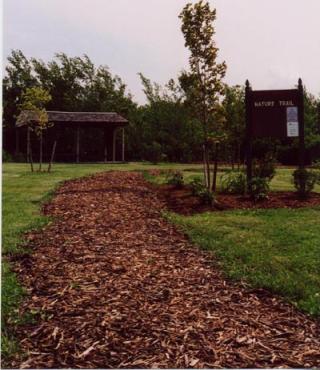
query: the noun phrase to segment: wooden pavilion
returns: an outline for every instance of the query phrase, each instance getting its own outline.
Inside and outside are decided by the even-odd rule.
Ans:
[[[73,157],[76,163],[80,163],[81,151],[81,144],[80,133],[92,128],[99,129],[103,136],[103,144],[104,162],[116,162],[116,139],[118,131],[121,131],[121,161],[125,161],[124,152],[124,128],[129,122],[124,118],[118,114],[113,112],[73,112],[51,111],[47,111],[48,116],[48,120],[50,124],[49,128],[44,131],[52,132],[51,126],[57,129],[63,129],[67,128],[74,131],[75,151]],[[29,111],[22,111],[18,117],[16,123],[16,139],[16,151],[19,152],[19,137],[23,136],[18,134],[26,131],[26,145],[26,154],[28,159],[31,148],[31,132],[30,127],[37,119],[35,112]],[[40,138],[41,146],[42,144],[42,134]]]

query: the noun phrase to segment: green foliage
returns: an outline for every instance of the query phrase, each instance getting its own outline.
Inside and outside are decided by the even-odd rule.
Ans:
[[[269,181],[270,181],[274,178],[275,174],[275,162],[273,158],[269,156],[265,156],[264,158],[256,160],[253,161],[253,176],[256,177],[265,179]]]
[[[40,87],[34,87],[28,88],[22,93],[21,99],[21,103],[19,107],[22,112],[24,110],[33,112],[36,118],[32,122],[32,124],[29,124],[29,128],[35,132],[39,136],[41,132],[49,126],[48,117],[45,107],[50,102],[52,98],[48,91]]]
[[[198,176],[194,176],[189,183],[192,193],[192,195],[197,196],[203,191],[203,189],[205,186],[202,178]]]
[[[304,102],[305,124],[305,141],[306,147],[310,150],[311,154],[313,151],[318,154],[317,159],[320,159],[320,140],[319,117],[319,113],[320,101],[313,95],[306,90],[306,87],[304,87]]]
[[[203,186],[201,190],[198,191],[198,196],[204,205],[205,204],[212,205],[215,199],[214,193],[209,189],[205,186]]]
[[[191,117],[188,106],[182,100],[182,95],[179,90],[174,81],[170,80],[168,84],[163,87],[158,84],[152,82],[144,76],[140,74],[142,84],[148,103],[139,109],[139,113],[136,118],[136,122],[129,129],[129,134],[131,138],[129,145],[132,151],[135,155],[140,153],[140,157],[150,161],[149,152],[153,142],[161,143],[161,160],[164,159],[171,161],[189,162],[201,156],[200,144],[201,140],[201,132],[196,121]]]
[[[147,159],[154,164],[156,164],[161,161],[162,155],[161,145],[157,142],[152,142],[151,145],[147,146],[146,145],[146,149]]]
[[[17,315],[16,310],[23,294],[23,289],[18,285],[16,275],[10,271],[8,264],[4,263],[2,266],[2,287],[1,291],[2,295],[1,305],[2,319],[2,326],[5,324],[11,323],[15,320]]]
[[[185,40],[185,46],[189,49],[190,53],[189,61],[191,72],[188,91],[193,97],[190,101],[201,120],[205,119],[203,114],[209,115],[215,111],[219,96],[224,93],[224,86],[221,79],[225,76],[226,68],[225,62],[217,63],[218,49],[215,44],[214,35],[215,32],[213,24],[216,19],[216,9],[210,9],[209,2],[198,1],[196,4],[188,3],[183,9],[179,17],[182,21],[181,29]],[[205,126],[208,122],[202,122]]]
[[[12,156],[13,160],[13,162],[20,163],[25,163],[26,159],[25,155],[23,153],[19,152],[17,153],[16,153]]]
[[[318,170],[320,170],[320,160],[317,160],[312,163],[312,168]]]
[[[13,50],[8,57],[3,82],[3,108],[4,148],[13,152],[8,143],[12,141],[15,122],[20,111],[24,92],[36,88],[46,92],[53,98],[44,105],[47,110],[75,111],[115,111],[127,118],[131,124],[126,128],[126,158],[136,160],[148,160],[150,147],[156,142],[161,145],[161,160],[180,162],[199,161],[203,159],[202,147],[206,143],[208,152],[212,152],[212,146],[217,138],[226,138],[219,150],[220,160],[239,162],[243,153],[244,117],[243,86],[227,86],[221,82],[225,72],[224,67],[214,59],[218,52],[214,42],[214,23],[217,15],[204,1],[192,5],[188,4],[182,12],[181,17],[186,44],[190,51],[190,70],[182,72],[176,79],[171,79],[164,87],[152,82],[147,78],[140,74],[143,89],[148,103],[139,107],[128,92],[124,81],[105,66],[95,66],[88,56],[70,57],[63,53],[58,53],[48,62],[33,58],[28,58],[19,50]],[[307,156],[314,160],[320,158],[320,136],[317,111],[320,100],[305,91],[305,134],[307,149]],[[85,152],[87,147],[92,151],[92,141],[98,149],[103,146],[103,138],[98,129],[86,129],[86,135],[82,138],[81,145]],[[280,153],[277,158],[292,163],[296,163],[298,141],[293,139],[293,143],[286,147],[284,141],[279,149]],[[72,130],[67,130],[59,137],[58,148],[63,147],[67,153],[73,151],[74,136]],[[270,149],[260,143],[254,146],[254,156],[258,158]],[[32,97],[37,99],[37,93]],[[225,100],[220,98],[225,94]]]
[[[13,162],[13,158],[7,151],[3,150],[2,151],[2,162]]]
[[[298,169],[293,172],[293,182],[299,196],[302,198],[308,197],[310,193],[314,188],[315,185],[318,179],[318,174],[314,171],[309,170],[305,169]]]
[[[47,92],[52,98],[45,106],[47,110],[70,111],[98,111],[116,112],[127,118],[131,124],[127,131],[130,135],[130,139],[126,138],[126,148],[130,155],[139,146],[140,158],[144,141],[138,136],[131,135],[140,115],[137,104],[133,102],[132,97],[126,90],[126,86],[118,76],[112,75],[107,66],[95,66],[87,56],[72,58],[63,53],[56,54],[54,58],[47,63],[35,58],[26,58],[21,51],[15,51],[8,57],[3,84],[3,117],[5,129],[5,134],[10,134],[14,129],[16,119],[20,111],[24,93],[29,89],[39,88]],[[67,128],[64,135],[60,135],[59,139],[58,148],[64,147],[66,152],[73,151],[74,136]],[[86,129],[86,141],[94,142],[97,147],[100,141],[102,146],[103,134],[98,137],[96,128]],[[131,140],[136,140],[136,146],[131,145]]]
[[[39,109],[40,110],[44,109],[49,102],[50,102],[52,98],[48,91],[40,87],[34,87],[30,88],[27,88],[22,94],[22,101],[20,105],[21,110],[30,110],[30,111]]]
[[[183,174],[181,171],[177,170],[170,170],[172,171],[168,171],[166,175],[166,180],[167,184],[172,185],[173,185],[177,188],[181,188],[182,187],[184,183]]]
[[[199,197],[199,198],[203,204],[207,204],[212,205],[214,201],[215,197],[213,192],[209,189],[208,189],[204,183],[203,179],[197,176],[198,177],[193,177],[189,183],[191,189],[192,195]]]
[[[269,182],[267,178],[259,177],[253,177],[250,182],[251,192],[250,194],[254,201],[257,201],[267,199],[269,191],[270,191]]]
[[[225,97],[222,104],[224,109],[225,115],[225,123],[224,128],[227,138],[226,143],[227,149],[227,153],[226,158],[229,159],[230,158],[233,163],[236,162],[240,165],[241,159],[241,146],[243,145],[245,133],[245,115],[244,92],[244,87],[238,85],[234,86],[225,86]]]
[[[242,171],[230,171],[223,173],[221,177],[221,191],[226,193],[235,194],[245,194],[247,186],[246,181],[246,176],[244,172]]]
[[[211,190],[207,188],[202,178],[198,176],[194,176],[190,181],[189,184],[192,194],[193,195],[199,197],[199,198],[203,204],[207,204],[212,205],[215,199],[214,194]]]

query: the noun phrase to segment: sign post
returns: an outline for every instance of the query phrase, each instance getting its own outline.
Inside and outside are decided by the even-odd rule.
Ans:
[[[246,148],[246,170],[248,189],[249,193],[251,193],[252,168],[252,126],[250,98],[251,89],[250,84],[248,80],[246,80],[245,95],[245,104],[246,134],[246,138],[245,142]]]
[[[304,98],[303,87],[301,78],[300,78],[298,83],[299,99],[299,112],[298,116],[299,122],[299,169],[304,169],[305,165],[305,150],[304,129]]]

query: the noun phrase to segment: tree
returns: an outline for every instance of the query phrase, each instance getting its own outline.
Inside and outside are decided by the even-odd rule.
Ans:
[[[183,102],[183,94],[179,84],[172,79],[164,86],[152,82],[140,73],[143,90],[147,99],[147,103],[141,109],[141,123],[140,127],[141,141],[144,145],[145,149],[142,156],[148,160],[153,151],[154,143],[160,144],[161,148],[162,160],[166,159],[170,161],[185,162],[199,159],[199,154],[195,148],[199,147],[200,139],[200,130],[195,120],[190,114],[189,106]]]
[[[226,143],[231,154],[231,159],[232,167],[234,166],[234,162],[237,162],[239,170],[240,164],[241,150],[241,146],[244,140],[245,132],[245,116],[244,93],[244,88],[238,85],[234,86],[226,86],[225,91],[225,97],[223,103],[225,114],[226,121],[225,122],[225,128],[227,136],[227,141]]]
[[[310,160],[319,159],[320,155],[320,99],[317,100],[315,96],[308,92],[304,86],[304,90],[305,124],[305,134],[306,146],[310,154]]]
[[[27,122],[32,122],[28,124],[28,129],[34,132],[39,137],[40,143],[39,167],[39,171],[41,171],[43,154],[42,137],[43,130],[47,129],[49,125],[48,116],[45,107],[47,103],[51,100],[51,96],[47,91],[40,87],[33,87],[31,88],[27,88],[25,92],[22,95],[22,101],[20,105],[21,111],[28,111],[29,114],[30,112],[33,114],[35,119]],[[32,167],[32,161],[30,161],[31,165]]]
[[[14,138],[16,137],[17,133],[15,126],[15,121],[19,113],[19,105],[21,102],[21,94],[29,87],[35,86],[36,82],[32,74],[32,67],[29,61],[20,50],[13,50],[11,54],[8,58],[7,64],[3,81],[3,148],[12,154],[15,152],[15,142]]]
[[[221,126],[222,122],[222,112],[220,102],[220,98],[224,92],[224,85],[222,80],[226,72],[226,66],[225,62],[217,63],[218,49],[215,43],[214,36],[215,32],[213,24],[216,18],[216,9],[210,9],[209,3],[202,0],[194,4],[189,3],[184,7],[179,17],[182,21],[182,25],[181,29],[185,39],[185,45],[190,51],[189,62],[191,73],[184,72],[180,78],[180,82],[185,91],[188,102],[193,109],[194,114],[201,123],[202,131],[203,159],[206,184],[208,191],[215,190],[216,184],[218,145],[222,138]],[[215,162],[212,185],[211,184],[210,161],[210,150],[214,142],[215,146]]]
[[[304,108],[305,130],[306,159],[306,163],[312,163],[312,162],[320,159],[320,98],[317,99],[312,93],[308,92],[304,85]],[[298,138],[294,138],[289,141],[287,140],[283,141],[281,146],[279,147],[278,160],[284,164],[296,164],[297,162],[299,146],[299,142]]]

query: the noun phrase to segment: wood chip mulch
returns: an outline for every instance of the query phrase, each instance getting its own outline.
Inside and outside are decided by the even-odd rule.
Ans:
[[[165,202],[167,208],[174,212],[185,215],[191,215],[196,213],[221,211],[239,209],[265,209],[288,208],[319,207],[320,205],[320,193],[312,192],[308,198],[300,200],[295,192],[288,192],[282,191],[274,192],[270,192],[267,199],[254,202],[249,196],[245,196],[233,194],[227,194],[219,193],[217,197],[217,201],[213,206],[202,203],[198,196],[193,196],[190,188],[187,186],[180,188],[176,188],[171,185],[164,184],[160,185],[151,185],[151,186],[161,199]]]
[[[299,312],[295,308],[263,290],[251,290],[247,287],[226,280],[216,266],[212,257],[191,244],[184,235],[161,217],[162,203],[139,174],[111,172],[67,182],[58,190],[55,198],[45,209],[46,213],[55,216],[54,220],[40,232],[28,235],[29,245],[34,251],[14,262],[19,277],[29,293],[21,308],[21,312],[32,311],[37,320],[19,328],[17,333],[24,356],[11,361],[10,366],[17,368],[141,368],[149,367],[176,368],[230,367],[234,368],[279,367],[303,367],[320,366],[320,323]]]

